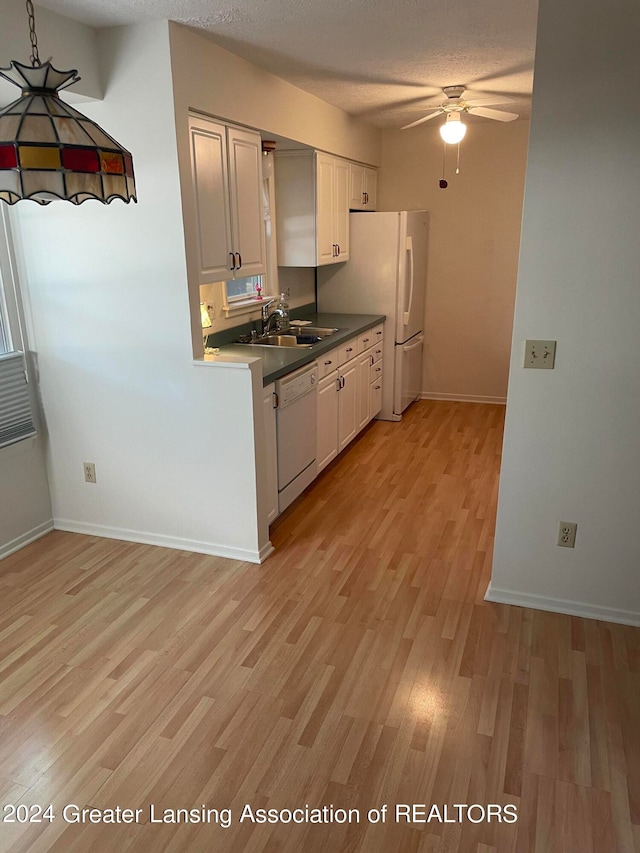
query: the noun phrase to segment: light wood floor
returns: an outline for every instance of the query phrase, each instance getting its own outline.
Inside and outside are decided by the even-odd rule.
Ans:
[[[274,555],[262,566],[59,532],[50,534],[0,563],[0,802],[54,807],[54,822],[0,825],[1,851],[222,851],[226,853],[348,853],[640,853],[640,631],[633,628],[483,602],[490,569],[503,417],[501,406],[423,402],[413,405],[401,424],[375,423],[273,527]],[[255,809],[333,806],[358,811],[360,822],[292,825],[239,823],[244,803]],[[397,823],[395,804],[424,804],[439,807],[469,804],[518,807],[518,822],[479,822],[483,810],[475,808],[459,822]],[[60,811],[65,805],[141,809],[139,824],[65,824]],[[232,809],[232,826],[149,823],[150,803],[158,819],[166,808]],[[386,822],[370,823],[366,814],[387,804]]]

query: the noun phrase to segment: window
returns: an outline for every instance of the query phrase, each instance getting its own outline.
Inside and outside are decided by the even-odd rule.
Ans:
[[[11,351],[11,339],[9,321],[9,314],[7,302],[7,295],[10,278],[10,264],[8,240],[8,236],[5,226],[5,214],[0,213],[0,354]]]
[[[11,251],[9,225],[6,211],[0,209],[0,448],[19,442],[36,434],[24,356],[24,343],[19,350],[14,343],[14,339],[22,341],[18,300],[15,278],[15,266]],[[12,339],[12,329],[16,337]]]
[[[252,276],[244,278],[230,280],[226,282],[226,290],[227,304],[231,303],[234,301],[245,300],[249,297],[255,297],[258,293],[257,288],[263,289],[264,283],[263,281],[264,277],[260,276]]]
[[[8,324],[4,293],[4,289],[2,281],[2,276],[0,271],[0,354],[8,352],[10,350],[10,346],[8,330]]]

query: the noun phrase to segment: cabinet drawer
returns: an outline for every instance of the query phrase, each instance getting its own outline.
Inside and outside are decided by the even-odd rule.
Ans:
[[[374,343],[381,343],[383,338],[384,325],[382,323],[370,330],[373,337]]]
[[[370,418],[375,418],[380,413],[382,406],[382,377],[370,384]]]
[[[376,342],[371,350],[371,355],[373,359],[374,363],[382,359],[383,355],[383,350],[382,341],[378,341],[380,342]]]
[[[318,358],[316,362],[318,373],[318,379],[320,380],[336,369],[341,362],[339,362],[339,349],[335,349]]]
[[[381,359],[370,366],[370,382],[373,383],[378,381],[382,379],[383,369],[383,363]]]
[[[371,329],[364,332],[358,337],[357,342],[357,350],[358,354],[363,352],[373,346],[375,339],[375,337]]]
[[[339,367],[357,355],[357,351],[358,343],[356,339],[352,339],[341,346],[338,350],[338,361]]]

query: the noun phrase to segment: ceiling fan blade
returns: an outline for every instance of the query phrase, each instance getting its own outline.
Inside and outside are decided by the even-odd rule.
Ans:
[[[443,110],[439,109],[432,113],[430,113],[414,122],[400,128],[403,130],[412,128],[421,124],[443,113]]]
[[[480,106],[487,106],[496,105],[500,104],[505,103],[505,96],[500,97],[495,96],[491,97],[474,97],[469,99],[465,99],[468,106],[473,107],[477,105]]]
[[[504,122],[509,122],[519,118],[518,114],[499,110],[484,108],[486,107],[470,107],[468,111],[472,114]]]

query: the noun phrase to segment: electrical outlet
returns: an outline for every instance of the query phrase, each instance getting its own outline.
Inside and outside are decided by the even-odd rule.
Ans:
[[[96,478],[95,463],[83,463],[84,471],[84,478],[87,483],[96,484]]]
[[[553,369],[555,360],[556,341],[542,340],[525,340],[525,351],[524,368],[549,369]]]
[[[577,524],[572,522],[567,522],[561,521],[559,527],[557,545],[563,547],[574,548],[576,538]]]

